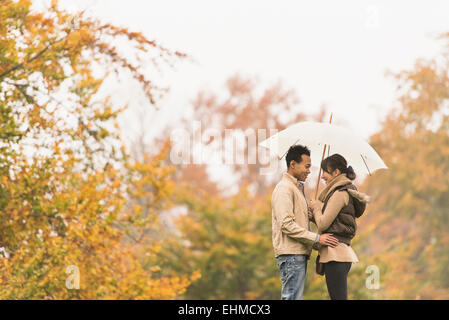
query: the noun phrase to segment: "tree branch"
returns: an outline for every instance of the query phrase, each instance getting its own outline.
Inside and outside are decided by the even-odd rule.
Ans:
[[[33,57],[26,61],[26,63],[29,63],[35,60],[41,56],[43,54],[53,45],[63,40],[69,36],[70,34],[70,32],[69,31],[66,35],[59,39],[49,43],[49,44],[35,55]],[[9,69],[0,74],[0,79],[3,78],[10,73],[24,66],[24,63],[20,63]]]
[[[0,74],[0,79],[4,77],[8,74],[24,66],[24,63],[20,63]],[[26,62],[28,63],[33,61],[36,59],[48,50],[51,45],[51,43],[50,43],[43,49],[30,59]]]

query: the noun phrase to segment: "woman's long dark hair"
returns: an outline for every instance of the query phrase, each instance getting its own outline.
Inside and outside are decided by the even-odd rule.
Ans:
[[[326,172],[331,173],[337,169],[342,173],[346,174],[347,178],[351,180],[353,180],[356,178],[356,174],[351,166],[347,166],[347,162],[345,158],[339,154],[334,154],[324,159],[321,163],[321,169]]]

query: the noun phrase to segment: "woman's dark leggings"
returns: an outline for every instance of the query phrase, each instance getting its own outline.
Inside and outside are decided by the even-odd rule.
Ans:
[[[326,281],[327,286],[330,298],[333,300],[347,300],[347,276],[350,270],[352,263],[350,262],[341,262],[331,261],[324,264],[324,269]]]

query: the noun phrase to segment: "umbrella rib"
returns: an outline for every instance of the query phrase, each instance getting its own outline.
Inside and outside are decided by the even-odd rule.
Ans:
[[[281,159],[287,154],[289,149],[287,149],[287,151],[279,158]],[[299,139],[295,141],[291,146],[290,144],[290,147],[294,145],[296,145],[296,143],[302,138],[299,138]]]
[[[371,173],[361,153],[360,155],[367,169],[370,176],[371,176]]]

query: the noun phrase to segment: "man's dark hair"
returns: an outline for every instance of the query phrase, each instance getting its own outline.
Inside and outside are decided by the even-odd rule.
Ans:
[[[310,151],[307,147],[300,145],[295,145],[290,147],[288,151],[286,156],[287,168],[291,167],[290,166],[290,162],[293,160],[299,163],[302,162],[302,156],[303,154],[309,156],[310,156]]]

